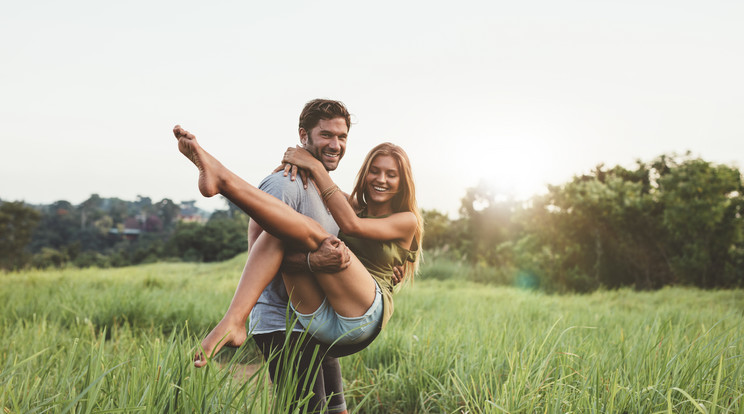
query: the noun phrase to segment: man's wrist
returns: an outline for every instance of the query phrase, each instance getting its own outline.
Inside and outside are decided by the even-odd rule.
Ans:
[[[307,255],[303,252],[294,251],[285,253],[284,258],[281,265],[281,270],[285,272],[294,273],[307,271]]]

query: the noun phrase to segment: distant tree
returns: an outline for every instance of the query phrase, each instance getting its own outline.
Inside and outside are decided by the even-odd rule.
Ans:
[[[95,231],[99,234],[104,236],[108,234],[114,223],[112,218],[108,215],[104,215],[92,224],[95,228]]]
[[[209,262],[226,260],[235,256],[240,253],[247,251],[247,226],[248,222],[246,214],[235,212],[233,217],[210,219],[203,228],[202,235],[202,256],[204,261]]]
[[[525,228],[525,236],[516,245],[517,267],[527,268],[541,279],[544,288],[560,290],[589,291],[601,286],[614,287],[632,284],[644,287],[654,287],[652,278],[659,278],[659,268],[650,273],[652,263],[657,263],[663,256],[655,244],[660,236],[658,220],[649,191],[651,187],[647,185],[648,169],[640,162],[637,170],[633,171],[618,167],[609,170],[600,165],[592,173],[578,177],[561,186],[550,186],[548,195],[533,198],[531,207],[520,216]]]
[[[427,250],[447,248],[456,242],[452,233],[452,222],[447,215],[435,210],[423,210],[422,213],[424,220],[425,235],[423,249]]]
[[[167,256],[172,257],[179,258],[186,261],[202,261],[203,257],[202,250],[203,240],[201,236],[201,230],[204,225],[194,222],[179,222],[176,226],[174,231],[167,243],[165,250]]]
[[[112,218],[115,224],[123,223],[127,218],[132,216],[137,213],[137,209],[129,202],[122,200],[118,198],[109,198],[108,201],[108,213]]]
[[[7,269],[13,269],[21,267],[28,263],[30,256],[26,249],[41,218],[41,214],[33,208],[27,206],[22,202],[0,202],[0,268]]]
[[[137,199],[134,203],[135,207],[142,213],[147,213],[151,212],[152,202],[151,198],[149,197],[144,196],[140,195],[137,195]]]
[[[180,211],[180,207],[171,200],[167,198],[164,198],[155,205],[156,209],[156,213],[160,218],[162,222],[163,228],[168,229],[172,229],[176,225],[178,216]]]
[[[69,261],[69,256],[63,251],[48,247],[43,247],[40,252],[33,255],[32,263],[35,268],[43,269],[51,267],[59,268]]]
[[[670,266],[677,280],[683,283],[708,288],[741,284],[743,271],[740,266],[740,253],[744,245],[742,230],[742,214],[744,210],[744,192],[740,170],[723,165],[716,165],[700,159],[684,159],[680,161],[673,159],[663,158],[658,163],[666,162],[665,171],[658,180],[661,196],[660,201],[664,207],[662,222],[668,238]]]
[[[32,252],[40,252],[43,247],[49,247],[54,249],[61,250],[67,245],[78,239],[80,231],[80,217],[75,207],[70,202],[63,200],[59,200],[42,209],[42,217],[39,225],[34,233],[32,242],[30,246]]]
[[[671,284],[685,284],[708,288],[713,287],[738,286],[744,284],[743,270],[742,209],[744,205],[741,177],[738,170],[692,158],[664,155],[649,163],[637,162],[636,169],[630,170],[618,166],[610,169],[600,165],[591,173],[580,176],[561,186],[550,186],[548,195],[532,199],[533,206],[520,216],[525,228],[524,236],[515,243],[515,263],[518,268],[528,268],[540,277],[545,288],[557,290],[589,291],[602,286],[611,288],[630,285],[639,288],[657,288]]]
[[[88,223],[92,222],[96,220],[100,217],[101,213],[101,208],[103,201],[98,194],[92,194],[88,199],[81,203],[79,207],[81,218],[81,229],[83,230],[87,228]]]
[[[460,213],[461,219],[452,227],[451,236],[456,237],[459,242],[457,248],[463,257],[467,257],[473,262],[479,262],[490,265],[502,265],[505,259],[498,248],[501,244],[509,241],[516,237],[520,230],[520,226],[513,218],[515,214],[520,208],[520,204],[513,198],[503,200],[497,199],[497,195],[492,188],[485,184],[480,184],[479,186],[467,189],[466,194],[461,201]]]
[[[248,217],[243,213],[236,213],[231,218],[229,210],[221,210],[214,212],[206,224],[191,222],[179,222],[172,236],[168,241],[164,249],[167,255],[178,257],[186,261],[204,261],[208,262],[225,260],[247,250],[247,235]]]

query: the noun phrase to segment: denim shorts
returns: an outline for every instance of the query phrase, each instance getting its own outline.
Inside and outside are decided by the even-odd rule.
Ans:
[[[359,343],[374,335],[382,319],[383,311],[381,288],[375,282],[376,290],[374,301],[364,315],[357,317],[345,317],[336,313],[325,298],[317,310],[310,314],[303,314],[294,309],[299,321],[315,339],[326,344],[333,344],[346,345]]]

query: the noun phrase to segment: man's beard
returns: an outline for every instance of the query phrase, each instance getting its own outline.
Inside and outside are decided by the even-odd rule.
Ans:
[[[334,164],[329,167],[324,161],[322,156],[322,152],[319,147],[313,145],[313,141],[310,135],[308,134],[307,142],[303,147],[315,158],[323,164],[324,168],[328,171],[332,171],[336,169],[341,158],[343,154],[339,151],[338,153],[339,157],[335,164]]]

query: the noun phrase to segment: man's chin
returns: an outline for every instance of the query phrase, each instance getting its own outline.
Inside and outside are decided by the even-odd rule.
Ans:
[[[324,162],[323,164],[326,170],[330,172],[330,171],[334,171],[338,166],[338,162],[328,163],[329,162]]]

